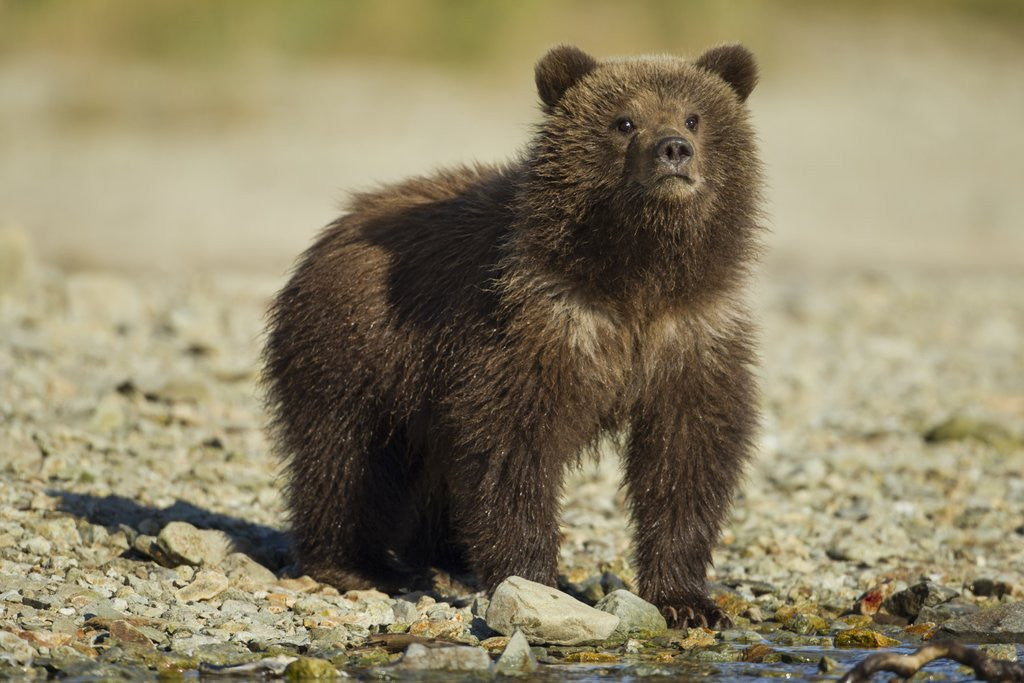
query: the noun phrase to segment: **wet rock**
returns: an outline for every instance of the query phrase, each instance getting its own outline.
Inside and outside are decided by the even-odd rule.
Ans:
[[[948,602],[957,596],[958,592],[952,589],[939,586],[931,582],[922,582],[890,596],[882,605],[892,614],[905,617],[912,621],[917,618],[923,608],[936,606]]]
[[[567,663],[611,663],[619,661],[619,657],[613,653],[590,651],[580,651],[567,654],[562,660]]]
[[[408,646],[403,656],[392,668],[397,670],[412,671],[480,671],[489,670],[491,661],[486,651],[478,647],[458,646],[427,647],[421,644],[415,643]]]
[[[689,628],[685,637],[675,641],[678,647],[684,650],[709,647],[716,643],[715,632],[711,630],[700,627]]]
[[[756,644],[743,650],[742,661],[750,663],[759,663],[764,662],[765,658],[779,653],[775,650],[766,644]]]
[[[609,637],[618,625],[620,619],[614,615],[592,608],[557,590],[522,578],[513,576],[501,583],[494,591],[487,612],[487,625],[499,633],[509,636],[520,628],[530,643],[572,645],[603,640]]]
[[[228,579],[222,573],[212,570],[203,570],[198,572],[192,582],[175,592],[175,598],[181,602],[194,602],[211,599],[227,589],[229,585]]]
[[[834,658],[827,656],[822,656],[818,663],[817,669],[820,673],[831,674],[840,670],[840,663]]]
[[[798,612],[782,623],[783,628],[801,635],[823,634],[828,633],[830,629],[827,621],[818,615],[805,612]]]
[[[619,635],[625,636],[638,631],[657,633],[667,630],[667,622],[656,606],[625,590],[619,589],[608,594],[595,605],[596,609],[612,614],[619,618],[619,623],[614,632]]]
[[[287,665],[284,671],[285,678],[290,681],[299,681],[311,679],[336,678],[342,676],[331,662],[323,659],[308,657],[299,657]]]
[[[888,637],[876,631],[870,629],[857,628],[839,632],[835,638],[835,646],[840,647],[869,648],[874,648],[895,647],[900,645],[899,641]]]
[[[1016,644],[1005,643],[1001,644],[984,644],[979,646],[978,649],[984,652],[994,659],[1006,661],[1016,662],[1019,658]]]
[[[517,630],[512,637],[507,639],[507,643],[495,666],[495,673],[499,675],[511,676],[526,675],[534,672],[538,669],[539,665],[531,649],[528,641],[521,631]]]
[[[744,657],[744,652],[738,649],[723,643],[704,648],[697,648],[688,651],[685,655],[688,660],[700,662],[732,662],[739,661]]]
[[[955,598],[950,601],[933,606],[922,607],[915,622],[919,624],[930,623],[942,624],[948,621],[977,613],[980,609],[977,605],[960,598]]]
[[[938,631],[938,635],[946,635],[977,642],[998,643],[1017,643],[1024,642],[1024,602],[1014,602],[1000,605],[944,623]]]
[[[174,564],[185,564],[193,566],[215,566],[226,557],[231,546],[230,537],[218,530],[201,530],[186,522],[175,521],[168,524],[162,529],[157,537],[157,542]]]

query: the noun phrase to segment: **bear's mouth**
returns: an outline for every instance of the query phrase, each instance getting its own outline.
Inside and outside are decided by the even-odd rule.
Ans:
[[[681,181],[691,186],[696,184],[697,180],[688,174],[684,173],[666,173],[661,176],[658,182],[667,181]]]

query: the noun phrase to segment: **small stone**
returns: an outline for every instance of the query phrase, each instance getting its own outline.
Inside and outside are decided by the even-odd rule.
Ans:
[[[27,552],[40,557],[47,556],[52,552],[52,544],[47,540],[40,536],[31,536],[24,543],[24,547]]]
[[[604,640],[610,636],[619,623],[619,617],[590,607],[559,591],[544,585],[513,576],[502,582],[494,591],[487,612],[487,625],[499,633],[510,636],[519,628],[530,643],[572,645]]]
[[[209,599],[218,595],[228,588],[229,582],[227,578],[219,572],[211,570],[203,570],[196,573],[195,579],[191,583],[175,592],[175,598],[181,602],[195,602]]]
[[[219,565],[234,586],[247,590],[251,590],[264,587],[277,581],[277,577],[273,572],[244,553],[236,552],[227,555]]]
[[[405,600],[397,599],[392,607],[396,622],[407,624],[412,624],[420,619],[420,615],[414,604]]]
[[[19,637],[37,647],[43,647],[53,649],[71,642],[72,635],[65,633],[54,633],[46,631],[38,631],[27,630],[17,633]]]
[[[979,642],[996,643],[1017,643],[1024,642],[1024,602],[1013,602],[1003,604],[947,622],[941,626],[938,633]]]
[[[939,443],[948,441],[973,440],[986,444],[1001,452],[1010,452],[1021,446],[1021,440],[1017,437],[1007,428],[1000,424],[964,415],[958,415],[952,417],[928,430],[924,436],[925,441],[931,443]]]
[[[161,530],[157,538],[157,543],[174,563],[196,566],[215,566],[225,558],[232,544],[230,537],[220,531],[212,530],[201,530],[186,522],[175,521],[168,524]]]
[[[125,402],[122,396],[116,393],[111,393],[104,396],[95,406],[90,422],[91,429],[101,433],[108,434],[120,431],[124,426],[127,420]]]
[[[309,679],[336,678],[342,676],[331,662],[323,659],[308,657],[300,657],[288,664],[284,671],[285,678],[291,681],[299,681]]]
[[[821,673],[831,674],[840,670],[840,663],[834,658],[828,656],[824,656],[818,661],[817,670]]]
[[[711,630],[700,627],[689,628],[686,637],[677,642],[679,648],[684,650],[704,648],[712,646],[716,643],[715,632]]]
[[[958,595],[956,590],[939,586],[931,582],[922,582],[890,596],[882,605],[892,614],[905,617],[912,621],[917,618],[924,607],[933,607],[950,601]]]
[[[743,654],[742,661],[750,663],[760,663],[764,661],[764,658],[777,652],[774,649],[767,645],[763,644],[755,644],[745,650]]]
[[[706,662],[730,662],[739,661],[743,656],[743,652],[726,644],[719,644],[708,647],[692,649],[686,653],[686,658],[693,661]]]
[[[978,649],[984,652],[994,659],[1013,662],[1018,661],[1017,645],[1009,643],[1003,643],[999,644],[984,644],[979,646]]]
[[[825,634],[829,632],[829,624],[821,617],[817,615],[804,612],[798,612],[791,618],[782,623],[784,628],[800,635]]]
[[[657,607],[630,592],[620,589],[610,593],[603,598],[595,605],[596,609],[615,615],[620,619],[614,633],[624,636],[640,631],[655,633],[661,633],[668,629],[666,620]]]
[[[946,602],[933,606],[922,607],[914,623],[926,623],[930,622],[940,624],[978,613],[980,609],[978,605],[959,597]]]
[[[619,657],[611,653],[585,651],[568,653],[562,661],[569,663],[609,663],[619,661]]]
[[[80,612],[86,620],[96,617],[115,620],[125,618],[125,614],[115,609],[109,601],[103,600],[96,600],[81,607]]]
[[[466,624],[460,620],[420,620],[410,625],[408,631],[410,634],[432,639],[453,640],[458,638],[466,628]]]
[[[840,532],[835,534],[831,542],[826,549],[827,556],[833,560],[857,562],[866,566],[872,566],[876,564],[884,557],[891,554],[886,548],[875,542],[844,532]]]
[[[478,647],[460,646],[427,647],[417,642],[408,646],[403,656],[392,668],[399,670],[414,671],[476,671],[489,670],[491,661],[486,651]]]
[[[839,632],[835,638],[835,646],[840,647],[877,648],[892,647],[896,647],[900,645],[899,641],[888,637],[876,631],[870,629],[856,628]]]
[[[527,675],[536,671],[539,666],[537,661],[530,648],[529,642],[520,630],[516,630],[512,637],[508,641],[495,666],[495,674],[509,676]]]
[[[35,655],[35,649],[27,642],[10,631],[0,630],[0,661],[6,660],[10,663],[16,665],[30,665]]]
[[[109,627],[109,631],[112,637],[124,643],[140,646],[147,648],[153,648],[153,642],[140,630],[125,620],[114,620]]]

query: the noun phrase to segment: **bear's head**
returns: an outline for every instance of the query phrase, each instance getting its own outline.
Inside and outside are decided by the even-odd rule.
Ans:
[[[563,226],[557,239],[546,233],[542,246],[565,265],[579,254],[580,243],[606,253],[588,256],[589,263],[616,258],[605,252],[618,249],[629,262],[650,264],[653,252],[674,244],[690,254],[675,253],[675,258],[689,258],[691,276],[711,260],[734,264],[745,259],[756,231],[760,170],[753,130],[749,123],[746,102],[758,79],[754,56],[739,44],[711,48],[692,61],[667,56],[599,61],[574,46],[558,46],[547,53],[536,66],[536,83],[545,116],[526,156],[528,194],[533,210]]]

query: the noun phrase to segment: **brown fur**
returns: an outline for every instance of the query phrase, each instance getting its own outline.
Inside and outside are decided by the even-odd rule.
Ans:
[[[704,584],[713,546],[748,454],[756,421],[753,332],[738,296],[756,244],[759,165],[744,102],[757,78],[752,56],[740,46],[724,46],[690,62],[670,57],[599,62],[573,47],[554,48],[536,67],[545,117],[523,157],[507,166],[459,168],[359,195],[304,255],[272,309],[264,372],[277,447],[287,464],[287,494],[296,549],[305,572],[343,588],[369,587],[399,591],[428,566],[471,570],[488,590],[513,573],[554,586],[558,551],[558,506],[564,471],[604,433],[627,433],[624,472],[634,523],[639,591],[679,623],[721,623],[725,616],[707,598]],[[666,136],[680,136],[694,148],[685,177],[668,177],[672,167],[655,149]],[[636,126],[625,133],[616,121],[628,115]],[[689,115],[700,115],[695,132],[685,126]]]

